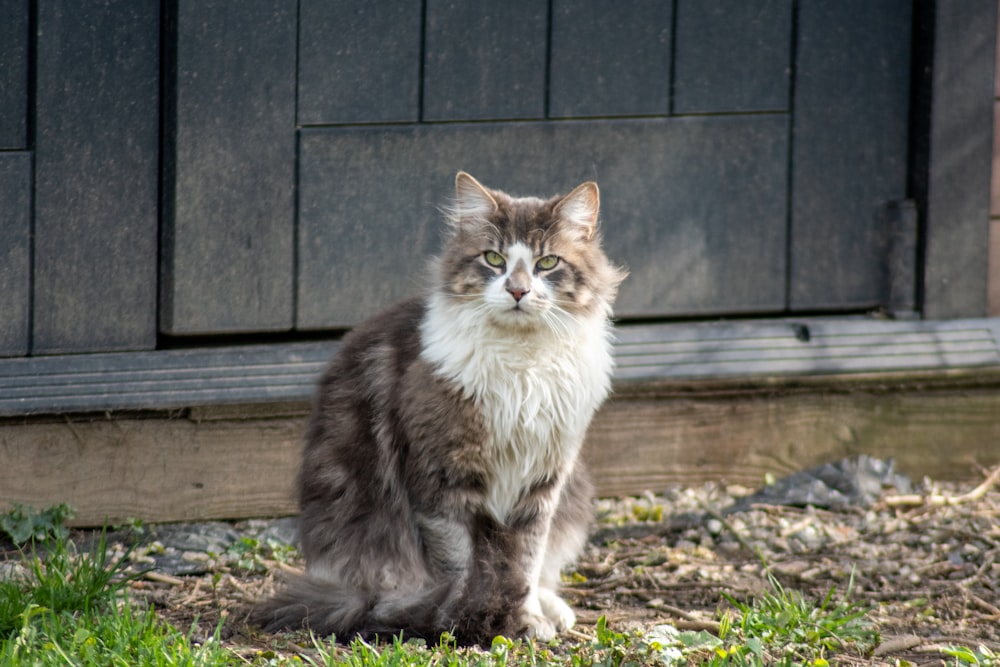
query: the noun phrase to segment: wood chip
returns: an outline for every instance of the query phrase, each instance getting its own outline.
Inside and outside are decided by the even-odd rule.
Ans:
[[[912,649],[925,643],[927,641],[916,635],[908,634],[906,635],[895,636],[884,639],[873,651],[874,656],[882,656],[889,655]]]
[[[143,576],[147,579],[155,582],[168,584],[174,586],[181,586],[185,583],[183,579],[152,570],[144,572]]]

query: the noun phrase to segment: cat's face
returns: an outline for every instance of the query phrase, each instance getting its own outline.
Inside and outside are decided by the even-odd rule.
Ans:
[[[546,325],[556,329],[568,319],[597,314],[607,316],[618,287],[625,274],[611,265],[601,249],[597,229],[599,194],[596,183],[586,182],[564,197],[555,197],[547,201],[534,198],[516,198],[499,191],[489,190],[461,171],[456,178],[457,197],[452,212],[453,232],[441,260],[442,289],[452,299],[474,309],[488,321],[500,327],[531,328]]]

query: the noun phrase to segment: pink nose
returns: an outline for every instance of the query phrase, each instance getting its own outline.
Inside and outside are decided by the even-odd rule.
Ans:
[[[524,295],[528,293],[531,290],[519,288],[514,288],[508,287],[507,291],[512,295],[516,302],[520,302]]]

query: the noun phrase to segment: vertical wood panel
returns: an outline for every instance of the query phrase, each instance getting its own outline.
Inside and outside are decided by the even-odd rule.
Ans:
[[[990,270],[989,275],[987,317],[1000,317],[1000,220],[993,219],[990,224],[989,261]]]
[[[366,2],[362,0],[331,2],[324,0],[303,0],[300,4],[300,23],[298,87],[299,95],[298,121],[303,125],[316,124],[416,121],[419,115],[419,86],[421,47],[422,3],[418,0],[401,0]]]
[[[158,121],[159,95],[159,3],[155,0],[38,0],[37,39],[36,163],[33,352],[42,353],[151,348],[155,345]]]
[[[990,195],[990,217],[1000,217],[1000,99],[995,98],[993,104],[993,136],[991,170]],[[1000,95],[1000,88],[995,88],[996,93]]]
[[[885,203],[907,197],[907,176],[911,9],[909,0],[888,0],[884,2],[801,0],[799,4],[797,58],[793,126],[790,308],[795,309],[829,309],[866,308],[885,303],[887,242],[890,231],[883,227]]]
[[[616,0],[554,0],[552,18],[551,71],[549,117],[632,115],[664,115],[669,113],[672,3],[659,0],[630,0],[627,4]]]
[[[791,0],[678,0],[674,100],[674,113],[691,113],[787,110],[788,106],[792,9]]]
[[[426,21],[423,119],[432,121],[543,118],[545,111],[545,98],[548,4],[545,0],[506,0],[502,2],[456,2],[452,0],[426,0]]]
[[[926,189],[918,194],[925,206],[924,315],[930,318],[979,317],[986,313],[987,299],[990,169],[992,142],[993,89],[997,31],[997,2],[993,0],[939,0],[933,4],[933,52],[926,161],[915,168],[926,171]]]
[[[181,0],[171,21],[167,113],[163,251],[161,270],[161,327],[165,333],[186,334],[237,331],[287,330],[292,327],[292,277],[294,224],[296,1],[288,0],[233,3],[220,0]]]
[[[29,153],[0,153],[0,356],[18,356],[27,354],[29,347],[30,260],[31,191],[31,157]]]
[[[24,149],[27,145],[28,73],[29,18],[29,0],[0,0],[0,53],[0,149]]]
[[[554,123],[454,124],[398,128],[315,129],[301,133],[299,324],[303,328],[346,327],[399,298],[422,292],[428,284],[424,266],[437,247],[443,225],[438,207],[451,195],[455,169],[467,169],[486,184],[517,194],[544,195],[565,192],[584,180],[597,179],[601,187],[605,240],[611,258],[628,265],[632,275],[622,288],[616,312],[622,317],[780,311],[785,305],[785,255],[787,120],[784,116],[756,116]]]
[[[300,133],[299,260],[297,325],[301,329],[348,328],[392,302],[414,294],[428,277],[422,273],[429,257],[437,250],[441,219],[437,207],[443,204],[455,171],[464,163],[447,164],[453,156],[441,156],[445,146],[423,140],[429,130],[425,127],[324,130],[304,130]],[[429,151],[440,157],[429,160]]]

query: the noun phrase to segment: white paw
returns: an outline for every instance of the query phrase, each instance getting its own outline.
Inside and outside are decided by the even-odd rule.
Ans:
[[[551,589],[541,588],[538,592],[538,599],[542,612],[547,619],[549,619],[557,632],[562,632],[574,626],[575,622],[575,613],[563,599],[559,597],[557,593]]]
[[[524,636],[527,638],[532,638],[544,642],[548,642],[554,639],[557,631],[552,622],[544,616],[536,614],[525,613],[523,617],[523,621],[525,625]]]

